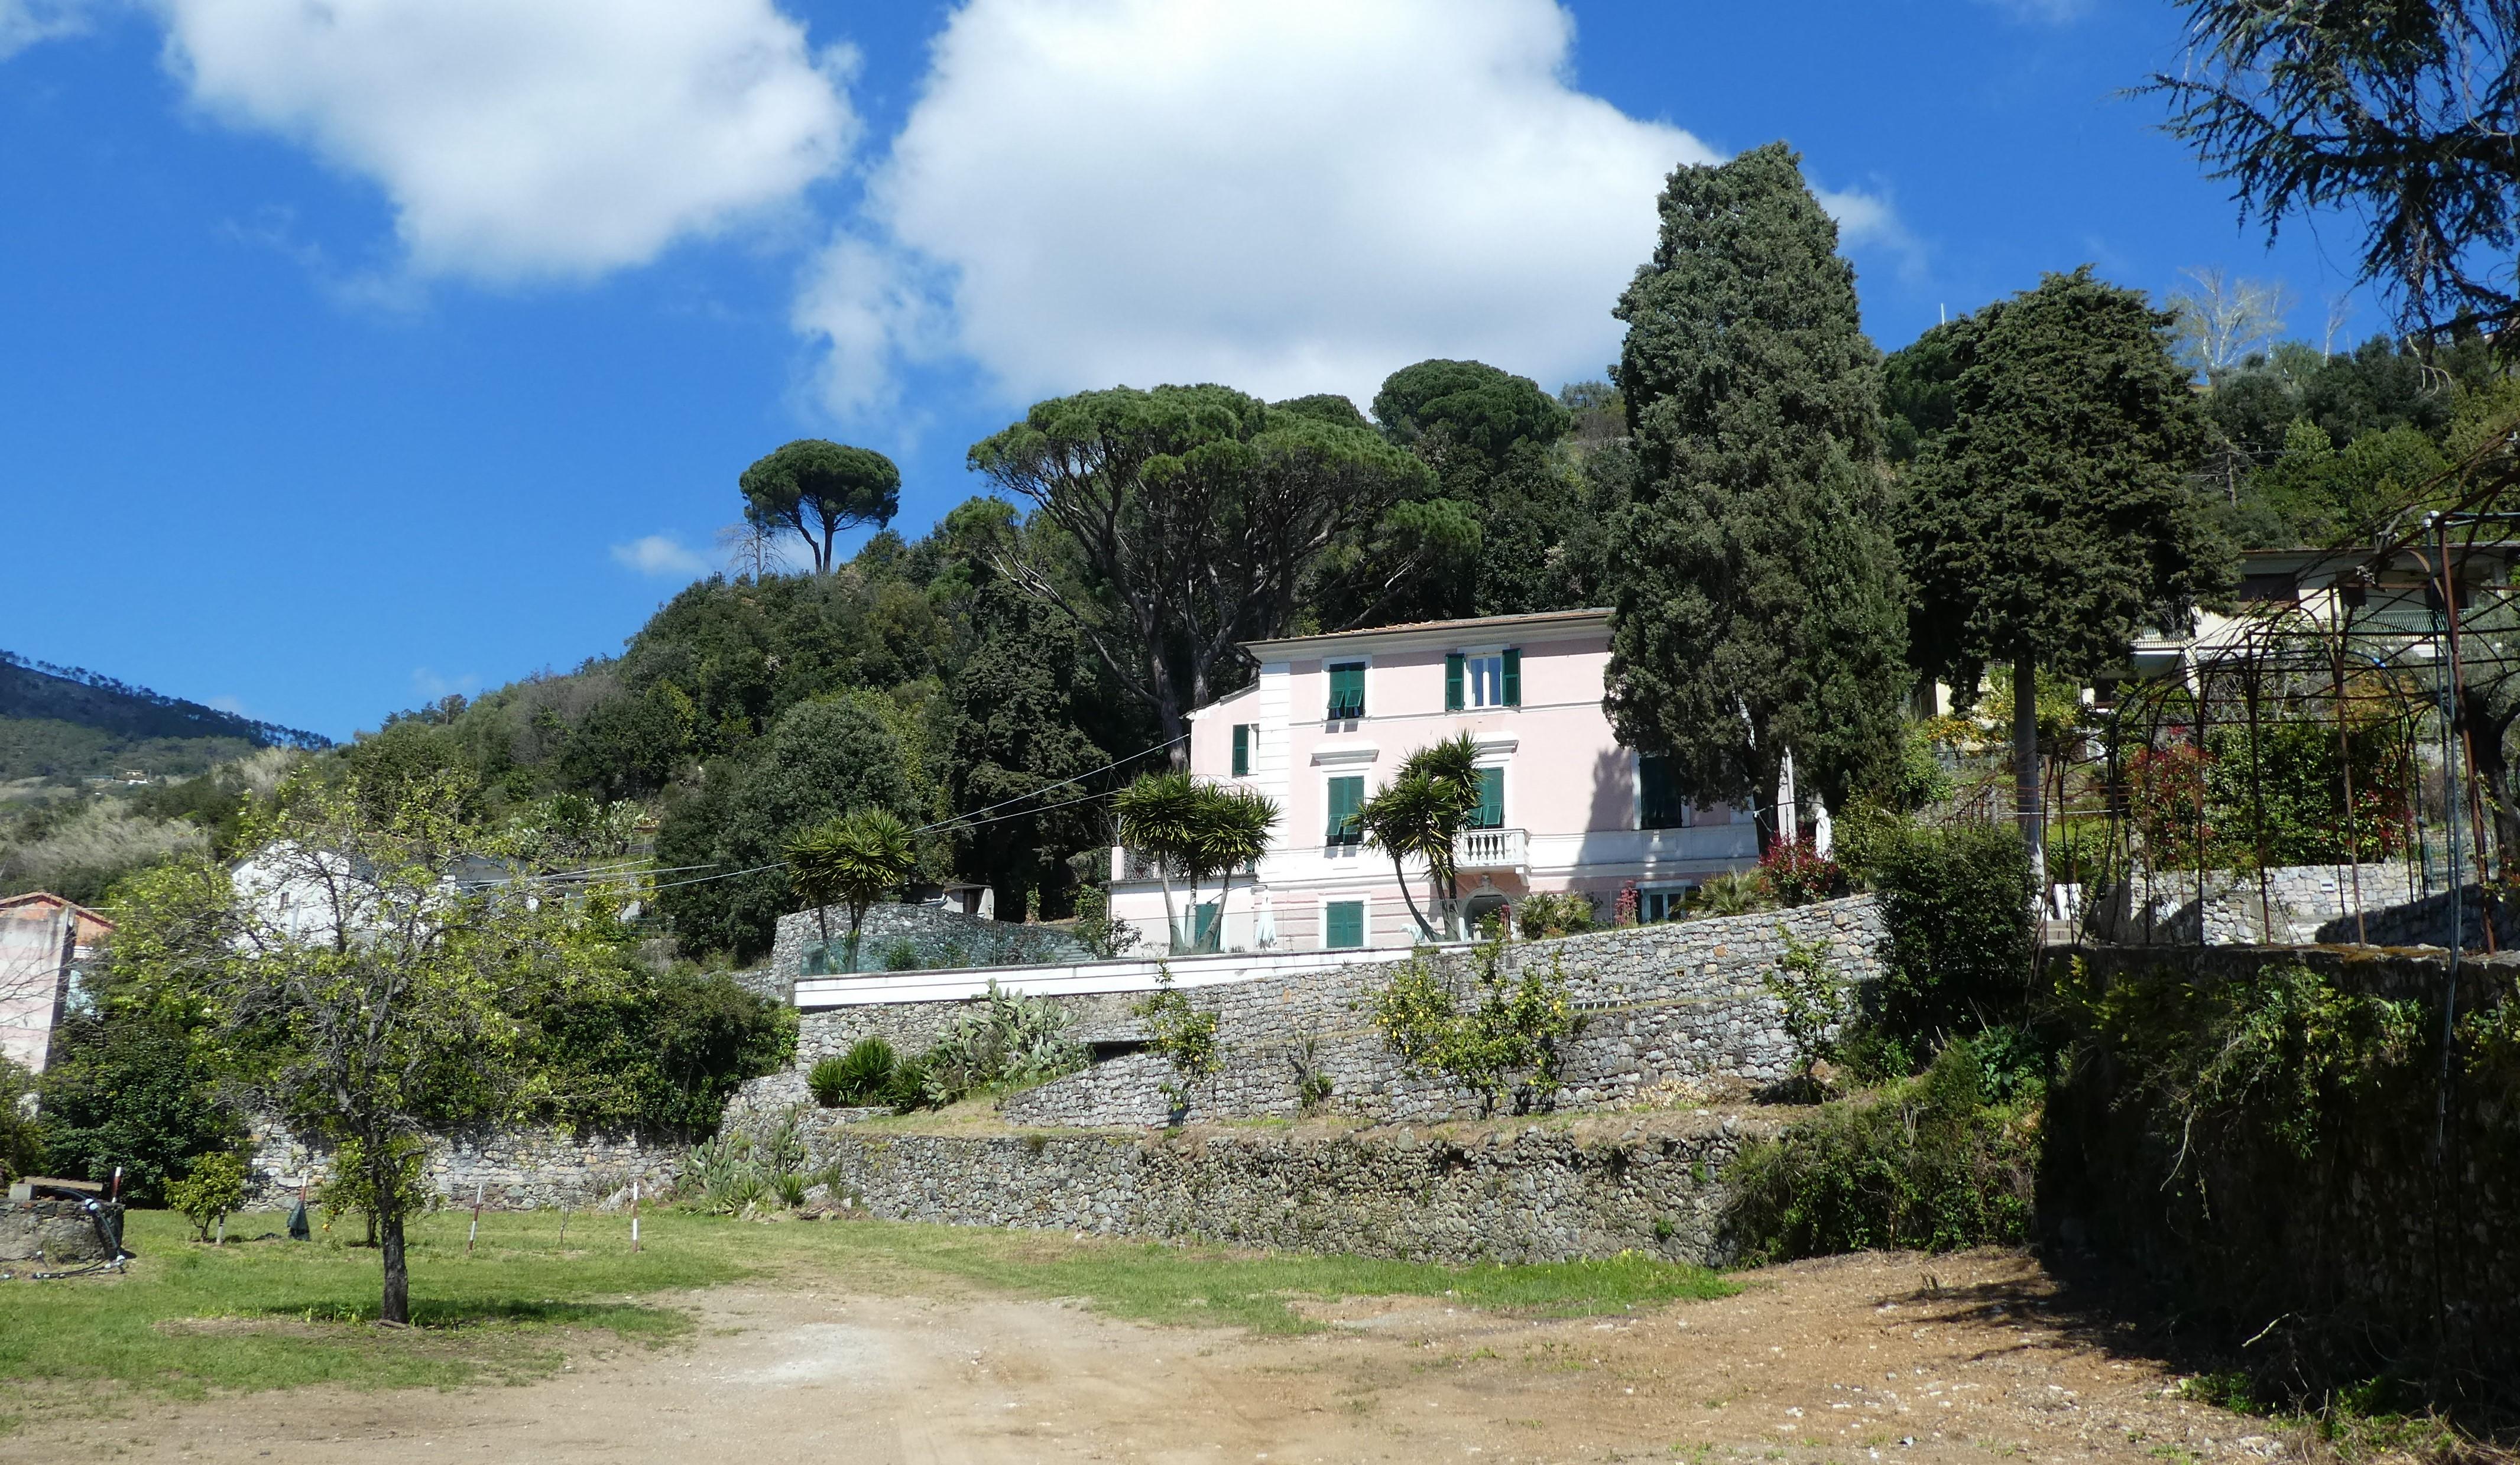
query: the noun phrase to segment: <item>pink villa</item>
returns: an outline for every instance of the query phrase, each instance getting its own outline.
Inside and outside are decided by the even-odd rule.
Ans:
[[[1252,685],[1192,712],[1190,769],[1197,778],[1249,787],[1276,799],[1283,812],[1268,856],[1233,881],[1220,910],[1215,879],[1201,887],[1194,918],[1202,937],[1222,914],[1221,949],[1303,951],[1409,947],[1420,938],[1387,854],[1366,846],[1345,820],[1415,750],[1466,732],[1478,746],[1483,784],[1480,812],[1456,844],[1463,918],[1469,922],[1535,892],[1588,894],[1606,924],[1623,890],[1634,887],[1638,920],[1668,919],[1706,877],[1756,863],[1755,826],[1725,806],[1699,807],[1660,768],[1618,742],[1601,703],[1610,644],[1606,610],[1581,610],[1417,624],[1245,644],[1259,670]],[[1131,851],[1113,851],[1112,910],[1156,947],[1165,928],[1165,896],[1155,870]],[[1423,861],[1409,864],[1410,894],[1433,920]],[[1173,898],[1187,917],[1190,894],[1176,879]]]

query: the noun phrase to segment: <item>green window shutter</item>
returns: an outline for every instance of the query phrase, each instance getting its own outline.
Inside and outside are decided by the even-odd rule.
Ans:
[[[1347,949],[1362,948],[1365,944],[1365,904],[1360,901],[1327,903],[1325,910],[1325,947],[1328,949]]]
[[[1508,648],[1502,652],[1502,703],[1509,708],[1521,706],[1520,654],[1518,648]]]
[[[1328,825],[1325,842],[1331,845],[1354,845],[1362,842],[1362,835],[1352,821],[1363,802],[1363,777],[1336,777],[1328,780]]]
[[[1330,688],[1327,717],[1331,720],[1347,720],[1361,718],[1364,714],[1365,689],[1364,686],[1365,668],[1362,664],[1333,665],[1329,670]]]
[[[1685,822],[1685,811],[1667,758],[1661,755],[1645,754],[1639,757],[1640,796],[1640,827],[1647,829],[1682,827]]]
[[[1505,771],[1501,766],[1476,769],[1478,779],[1478,804],[1474,818],[1474,826],[1482,828],[1501,828],[1505,821],[1504,799],[1504,784]]]
[[[1248,777],[1250,772],[1251,733],[1254,730],[1252,725],[1235,725],[1233,731],[1232,772],[1234,777]]]
[[[1445,666],[1445,706],[1447,711],[1460,711],[1464,707],[1464,657],[1461,652],[1447,654]]]
[[[1210,946],[1210,938],[1215,930],[1220,911],[1220,902],[1211,901],[1196,905],[1193,946],[1203,950]]]

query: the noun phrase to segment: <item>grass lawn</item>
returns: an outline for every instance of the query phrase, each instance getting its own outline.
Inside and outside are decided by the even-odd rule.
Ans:
[[[453,1211],[414,1219],[409,1227],[415,1329],[375,1328],[381,1269],[377,1253],[325,1238],[302,1244],[234,1239],[283,1229],[279,1215],[231,1217],[226,1247],[196,1245],[180,1217],[140,1211],[128,1216],[127,1242],[141,1254],[124,1275],[0,1283],[0,1382],[138,1389],[185,1396],[330,1383],[371,1389],[525,1380],[558,1368],[568,1337],[605,1346],[670,1343],[690,1330],[688,1315],[652,1295],[801,1268],[859,1291],[905,1292],[946,1281],[1031,1297],[1072,1297],[1124,1318],[1298,1332],[1317,1326],[1286,1306],[1291,1299],[1398,1295],[1447,1297],[1454,1305],[1566,1316],[1736,1291],[1708,1270],[1632,1256],[1603,1262],[1456,1267],[1357,1258],[1256,1254],[1043,1233],[874,1221],[768,1224],[666,1212],[645,1218],[642,1253],[629,1252],[626,1217],[573,1215],[562,1249],[558,1213],[484,1214],[476,1252],[466,1254],[467,1214]]]

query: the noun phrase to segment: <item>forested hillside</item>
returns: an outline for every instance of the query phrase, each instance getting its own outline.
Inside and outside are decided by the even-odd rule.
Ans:
[[[491,812],[524,810],[556,797],[636,807],[653,817],[660,904],[685,951],[753,957],[766,950],[776,915],[796,906],[780,863],[786,841],[807,826],[857,806],[886,807],[920,829],[922,875],[992,885],[1000,914],[1063,916],[1111,837],[1100,798],[1161,750],[1165,718],[1240,684],[1234,641],[1292,631],[1594,603],[1602,508],[1619,492],[1615,395],[1597,385],[1571,389],[1564,405],[1526,380],[1476,363],[1430,361],[1395,374],[1375,402],[1379,427],[1344,397],[1315,397],[1272,406],[1219,387],[1096,393],[1044,405],[973,455],[1006,497],[973,497],[915,540],[886,528],[822,572],[789,572],[774,556],[787,544],[821,557],[821,530],[836,518],[879,522],[890,513],[879,472],[843,458],[818,491],[805,444],[780,450],[742,476],[746,511],[758,532],[748,568],[690,585],[630,638],[619,655],[399,715],[342,756],[372,771],[456,766],[477,777]],[[1209,644],[1148,644],[1112,586],[1161,555],[1231,562],[1239,510],[1217,504],[1199,523],[1129,538],[1115,562],[1029,494],[1025,455],[1077,432],[1135,436],[1138,450],[1211,446],[1307,466],[1277,485],[1311,506],[1315,538],[1281,546],[1274,575],[1199,603],[1167,596],[1164,614],[1202,618]],[[1148,685],[1148,663],[1163,663],[1166,688]]]
[[[74,777],[134,772],[153,777],[199,774],[260,747],[285,746],[311,749],[329,746],[330,740],[314,733],[256,721],[127,684],[84,669],[33,661],[0,650],[0,781],[33,777]]]

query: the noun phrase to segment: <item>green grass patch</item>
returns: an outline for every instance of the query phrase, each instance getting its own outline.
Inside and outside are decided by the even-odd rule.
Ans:
[[[1632,1307],[1731,1296],[1739,1287],[1707,1269],[1633,1254],[1603,1261],[1457,1266],[1355,1257],[1251,1253],[1123,1240],[872,1221],[810,1229],[804,1236],[829,1241],[826,1256],[880,1259],[909,1269],[952,1276],[987,1287],[1038,1297],[1075,1297],[1111,1315],[1153,1322],[1233,1325],[1270,1333],[1304,1333],[1320,1326],[1289,1307],[1289,1301],[1390,1296],[1438,1297],[1462,1306],[1568,1317],[1624,1310]]]
[[[676,1212],[647,1216],[642,1253],[629,1252],[626,1217],[573,1215],[562,1246],[556,1212],[484,1215],[477,1250],[466,1253],[467,1214],[452,1211],[414,1219],[409,1227],[415,1328],[375,1328],[382,1270],[378,1253],[324,1236],[304,1245],[270,1239],[198,1246],[179,1217],[132,1212],[128,1241],[141,1254],[124,1275],[0,1283],[0,1379],[84,1393],[98,1386],[186,1397],[331,1384],[356,1388],[439,1387],[531,1380],[559,1367],[569,1350],[679,1341],[693,1328],[688,1313],[652,1296],[778,1271],[859,1291],[915,1292],[944,1283],[1040,1298],[1072,1298],[1120,1318],[1293,1333],[1320,1327],[1289,1304],[1345,1297],[1424,1296],[1458,1306],[1564,1317],[1733,1293],[1735,1286],[1706,1269],[1633,1256],[1598,1262],[1459,1267],[1360,1258],[1263,1254],[1048,1233],[872,1221],[764,1224]],[[281,1229],[277,1215],[230,1218],[231,1238]]]

